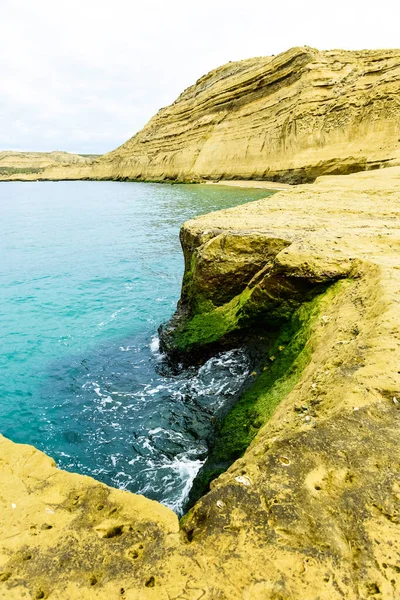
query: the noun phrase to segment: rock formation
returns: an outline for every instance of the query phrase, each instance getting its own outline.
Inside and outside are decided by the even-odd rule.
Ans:
[[[181,233],[187,265],[176,329],[168,330],[171,349],[176,342],[179,351],[197,352],[219,343],[231,344],[235,333],[274,335],[253,384],[222,424],[220,442],[214,449],[215,459],[236,461],[211,484],[211,489],[180,522],[169,509],[141,497],[106,487],[93,479],[57,470],[52,460],[31,447],[16,445],[0,437],[0,596],[12,600],[47,598],[51,600],[81,600],[85,598],[139,600],[305,600],[397,600],[400,596],[400,452],[398,440],[400,421],[400,304],[399,250],[400,246],[400,167],[343,176],[323,177],[311,185],[302,185],[257,202],[197,218],[185,224]],[[201,319],[204,327],[196,327],[195,319]]]
[[[160,110],[141,131],[120,147],[86,167],[49,168],[40,177],[46,179],[74,179],[85,178],[104,179],[183,180],[254,178],[295,183],[310,181],[323,174],[349,173],[361,170],[400,164],[400,50],[322,51],[307,47],[296,47],[277,56],[255,58],[227,64],[207,74],[182,93],[172,105]]]
[[[91,163],[95,157],[94,155],[79,155],[60,151],[46,152],[29,152],[7,151],[2,151],[0,154],[0,177],[5,178],[24,176],[28,175],[33,176],[43,172],[46,169],[57,167],[61,165],[65,166],[78,165],[86,165]]]

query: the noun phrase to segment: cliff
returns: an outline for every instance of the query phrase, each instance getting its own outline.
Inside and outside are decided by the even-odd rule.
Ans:
[[[56,470],[52,460],[31,447],[17,445],[0,437],[0,514],[0,597],[18,600],[22,598],[160,600],[290,600],[294,599],[345,600],[396,599],[400,597],[400,451],[398,440],[400,421],[399,321],[400,167],[319,179],[312,185],[301,185],[263,200],[189,221],[181,230],[186,266],[178,318],[167,332],[169,347],[194,355],[220,344],[233,344],[236,335],[261,335],[271,340],[254,382],[222,424],[213,459],[234,463],[211,484],[211,491],[200,499],[179,524],[176,516],[168,509],[142,497],[106,487],[93,479]]]
[[[16,176],[33,175],[41,173],[46,169],[60,167],[58,166],[85,165],[90,164],[95,157],[84,156],[61,151],[45,152],[29,152],[7,151],[2,151],[0,154],[0,177],[6,178],[12,176]]]
[[[398,164],[400,160],[400,50],[322,51],[307,47],[297,47],[277,56],[263,57],[229,63],[207,74],[182,93],[172,105],[160,110],[141,131],[120,147],[86,167],[49,168],[40,176],[45,179],[74,179],[78,178],[159,180],[246,179],[256,178],[294,183],[310,181],[323,174],[349,173],[361,170]]]

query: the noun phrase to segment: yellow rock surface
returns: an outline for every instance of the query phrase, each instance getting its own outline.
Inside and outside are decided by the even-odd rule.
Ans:
[[[7,177],[14,174],[30,174],[39,173],[46,168],[55,167],[62,165],[85,165],[90,163],[94,158],[60,151],[48,152],[29,152],[7,151],[2,151],[0,154],[0,176]]]
[[[308,343],[312,358],[294,389],[282,401],[270,421],[263,426],[243,457],[213,483],[211,491],[201,499],[179,525],[174,513],[155,502],[101,485],[93,479],[56,470],[53,461],[35,449],[0,438],[0,597],[14,600],[38,598],[61,600],[104,599],[150,600],[343,600],[399,599],[400,595],[400,359],[400,267],[400,168],[395,167],[376,171],[318,179],[315,184],[299,186],[266,199],[189,221],[184,228],[200,248],[212,235],[245,236],[244,251],[251,236],[289,241],[274,258],[294,273],[336,268],[342,261],[356,265],[331,301],[325,301]],[[231,244],[212,247],[226,263],[225,248],[232,248]],[[311,420],[297,409],[304,404],[310,406]]]
[[[47,170],[41,177],[52,179],[92,178],[162,180],[240,179],[262,178],[294,183],[310,181],[319,175],[331,173],[349,173],[368,168],[400,164],[400,50],[322,51],[307,47],[297,47],[276,56],[255,58],[227,64],[207,74],[182,93],[173,104],[160,110],[141,131],[124,144],[87,167],[69,167]]]

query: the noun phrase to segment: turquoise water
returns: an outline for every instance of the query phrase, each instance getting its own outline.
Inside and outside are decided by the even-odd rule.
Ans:
[[[0,183],[0,432],[15,441],[31,444],[53,456],[60,467],[91,475],[108,484],[141,493],[165,503],[179,512],[194,476],[205,457],[212,418],[234,395],[248,375],[250,366],[245,351],[237,350],[211,360],[198,371],[192,369],[174,376],[168,372],[157,349],[157,326],[171,316],[178,301],[183,270],[183,260],[178,237],[180,224],[193,216],[267,196],[265,191],[193,185],[171,185],[108,182]]]

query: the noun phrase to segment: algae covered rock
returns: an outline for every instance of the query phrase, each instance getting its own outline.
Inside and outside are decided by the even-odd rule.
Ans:
[[[277,237],[271,232],[248,228],[243,230],[229,229],[229,211],[226,211],[227,232],[202,230],[204,218],[191,220],[182,227],[181,239],[185,260],[185,270],[181,297],[176,314],[166,326],[160,328],[160,346],[172,363],[186,364],[203,360],[219,350],[259,340],[263,342],[265,356],[257,359],[256,382],[245,391],[237,404],[218,425],[215,435],[209,439],[210,453],[195,481],[190,496],[190,505],[208,489],[209,484],[243,454],[258,431],[271,416],[275,408],[296,384],[311,355],[308,343],[314,322],[319,312],[321,302],[326,302],[327,291],[336,280],[358,277],[359,262],[341,253],[337,257],[329,247],[320,244],[308,245],[299,239],[288,236]]]
[[[302,248],[301,242],[290,242],[288,238],[278,238],[266,232],[237,231],[233,232],[200,235],[196,233],[197,221],[193,220],[184,225],[181,236],[184,253],[186,258],[181,297],[177,311],[170,323],[160,329],[161,348],[175,362],[186,363],[204,358],[218,349],[227,347],[277,331],[288,320],[299,306],[327,288],[334,281],[349,276],[352,271],[356,272],[356,263],[345,256],[338,258],[330,256],[330,250]]]

